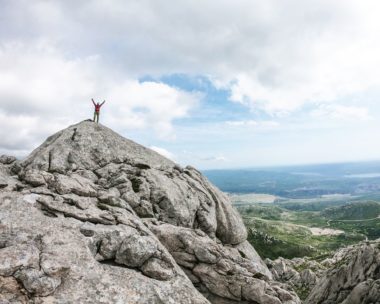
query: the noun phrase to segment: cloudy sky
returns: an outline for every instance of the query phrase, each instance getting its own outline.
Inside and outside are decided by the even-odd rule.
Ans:
[[[90,0],[86,1],[22,0],[0,0],[0,152],[24,157],[53,132],[93,116],[91,98],[106,102],[101,114],[101,122],[127,137],[152,148],[182,164],[190,164],[202,168],[227,168],[380,159],[380,2],[376,0],[264,0],[177,0]]]

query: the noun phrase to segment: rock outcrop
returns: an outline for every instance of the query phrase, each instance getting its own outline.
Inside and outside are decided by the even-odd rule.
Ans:
[[[269,259],[265,260],[275,280],[288,283],[307,304],[321,303],[326,304],[340,303],[347,304],[375,304],[380,303],[380,240],[365,242],[337,250],[332,257],[323,260],[319,262],[309,258],[298,258],[290,259],[279,258],[273,261]]]
[[[331,267],[322,275],[304,303],[310,304],[319,303],[331,304],[335,303],[350,304],[380,303],[380,241],[363,243],[338,250],[332,259],[327,260],[323,262]]]
[[[153,151],[124,138],[107,128],[89,121],[85,121],[68,128],[50,137],[26,159],[20,162],[11,157],[0,157],[0,303],[229,303],[300,303],[299,298],[287,285],[274,281],[271,273],[252,247],[246,240],[247,234],[242,220],[225,195],[208,182],[202,174],[192,167],[183,168]]]
[[[329,263],[322,262],[320,263],[309,258],[294,258],[290,260],[280,257],[273,261],[269,259],[265,259],[265,262],[273,275],[273,279],[277,281],[289,284],[297,293],[301,299],[305,299],[317,283],[318,279],[323,275],[330,265]]]

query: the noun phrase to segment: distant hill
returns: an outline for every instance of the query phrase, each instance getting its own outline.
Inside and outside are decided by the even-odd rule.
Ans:
[[[285,198],[312,198],[335,194],[349,194],[357,196],[372,196],[368,199],[376,199],[380,194],[380,162],[362,162],[360,163],[330,164],[269,168],[222,170],[209,170],[203,171],[209,180],[223,191],[231,193],[261,193],[270,194]]]
[[[342,206],[328,208],[322,211],[321,215],[329,219],[338,220],[359,220],[377,218],[380,214],[380,202],[369,201],[367,202],[355,202]]]

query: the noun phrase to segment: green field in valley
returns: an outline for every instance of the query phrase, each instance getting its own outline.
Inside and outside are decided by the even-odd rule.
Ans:
[[[354,244],[363,240],[380,238],[380,203],[373,202],[360,201],[337,207],[329,207],[319,211],[288,210],[279,204],[248,203],[237,205],[238,210],[242,215],[248,231],[248,239],[262,257],[274,259],[280,256],[287,258],[310,256],[315,258],[324,257],[339,248],[347,245]],[[357,213],[357,217],[353,216]]]
[[[222,190],[228,193],[232,202],[242,215],[249,234],[248,238],[262,257],[276,258],[280,256],[287,258],[308,256],[316,258],[328,255],[340,247],[356,243],[366,239],[371,240],[380,238],[380,162],[369,162],[345,163],[264,168],[220,170],[211,170],[204,172],[208,178]]]

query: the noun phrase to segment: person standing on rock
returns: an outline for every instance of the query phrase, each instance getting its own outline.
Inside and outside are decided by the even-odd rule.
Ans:
[[[99,123],[99,118],[100,110],[101,106],[105,103],[105,99],[101,104],[99,103],[95,103],[95,102],[92,98],[92,101],[94,105],[95,109],[93,121],[97,123]]]

